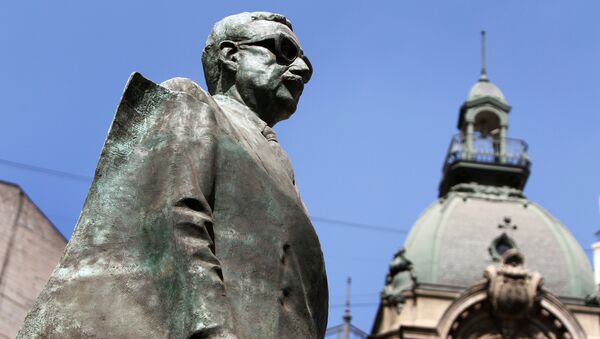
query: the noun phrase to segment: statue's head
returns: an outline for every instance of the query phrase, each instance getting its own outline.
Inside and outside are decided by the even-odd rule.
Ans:
[[[242,13],[226,17],[215,24],[208,38],[203,52],[202,60],[209,93],[227,95],[241,102],[257,113],[260,118],[271,126],[279,121],[289,118],[295,111],[305,83],[309,81],[312,74],[312,67],[308,59],[303,53],[298,40],[292,29],[291,23],[282,15],[264,12]]]

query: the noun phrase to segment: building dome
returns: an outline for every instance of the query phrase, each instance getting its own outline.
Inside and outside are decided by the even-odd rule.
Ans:
[[[510,107],[501,91],[488,80],[485,67],[485,32],[482,32],[482,67],[479,80],[470,90],[467,100],[459,109],[458,134],[452,137],[444,162],[439,190],[439,199],[426,209],[413,226],[404,244],[391,261],[381,296],[381,301],[370,338],[502,338],[506,337],[533,338],[600,338],[600,293],[597,289],[592,268],[583,250],[567,228],[540,206],[528,200],[523,193],[531,168],[527,144],[522,140],[508,137]]]
[[[503,94],[499,88],[491,82],[486,79],[482,78],[470,89],[467,99],[467,102],[469,102],[486,97],[495,99],[508,106],[508,104]]]
[[[544,287],[559,297],[582,299],[596,291],[592,269],[584,252],[572,235],[559,221],[538,205],[526,199],[520,190],[506,187],[497,187],[472,184],[459,184],[451,189],[449,193],[426,209],[413,226],[400,256],[412,264],[412,270],[398,270],[389,280],[383,295],[400,298],[400,293],[411,288],[415,281],[422,285],[435,285],[449,287],[466,288],[482,280],[482,272],[490,265],[496,265],[500,254],[514,246],[525,256],[528,270],[540,272],[544,278]],[[398,260],[398,255],[391,266]]]

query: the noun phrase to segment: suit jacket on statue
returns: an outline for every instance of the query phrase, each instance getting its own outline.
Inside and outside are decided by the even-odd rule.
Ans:
[[[246,107],[224,96],[211,97],[190,80],[177,78],[158,86],[135,72],[129,80],[101,155],[94,179],[76,228],[63,256],[26,320],[17,338],[293,338],[323,338],[327,319],[327,285],[322,254],[317,237],[295,186],[290,165],[269,127]]]

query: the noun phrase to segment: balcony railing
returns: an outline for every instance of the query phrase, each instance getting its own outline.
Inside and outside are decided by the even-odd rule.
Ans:
[[[504,138],[504,139],[489,137],[483,137],[476,132],[469,141],[466,135],[460,134],[453,136],[449,147],[445,163],[444,168],[456,162],[461,160],[491,164],[498,164],[529,168],[530,164],[527,153],[528,148],[527,143],[520,139]]]

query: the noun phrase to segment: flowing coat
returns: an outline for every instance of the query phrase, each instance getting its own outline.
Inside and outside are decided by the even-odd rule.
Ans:
[[[323,338],[327,320],[327,285],[323,259],[318,239],[297,191],[287,157],[273,140],[265,137],[264,124],[244,106],[211,97],[190,80],[178,78],[157,85],[135,72],[128,82],[103,149],[90,190],[75,230],[62,258],[26,319],[18,338]]]

